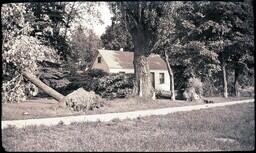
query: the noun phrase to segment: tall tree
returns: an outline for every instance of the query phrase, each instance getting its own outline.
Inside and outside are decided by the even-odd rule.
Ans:
[[[33,13],[34,17],[32,24],[33,30],[31,34],[32,36],[36,37],[46,44],[46,45],[50,45],[54,47],[65,61],[68,55],[70,55],[70,48],[67,41],[60,31],[66,26],[65,17],[67,14],[65,11],[65,3],[57,2],[51,2],[49,3],[29,3],[29,5],[28,9]]]
[[[32,24],[33,29],[32,35],[43,41],[46,45],[50,45],[56,49],[63,60],[67,60],[67,57],[71,56],[71,49],[69,43],[71,29],[74,25],[79,23],[83,21],[87,21],[86,24],[91,24],[95,22],[101,21],[99,11],[96,9],[99,3],[83,2],[49,2],[47,3],[28,3],[28,9],[33,13],[34,17]],[[93,16],[95,20],[90,20]]]
[[[237,57],[236,61],[241,61],[242,57],[250,57],[251,54],[249,54],[253,47],[253,32],[253,28],[252,20],[253,22],[251,7],[247,3],[241,2],[184,2],[184,5],[177,10],[178,17],[175,23],[176,27],[177,34],[181,36],[180,44],[186,48],[194,46],[193,48],[201,46],[202,49],[199,55],[203,55],[205,57],[210,57],[207,59],[210,59],[207,65],[213,68],[211,69],[219,71],[219,66],[221,66],[222,75],[223,81],[223,96],[226,97],[228,96],[227,78],[228,76],[226,69],[230,67],[235,60],[231,57]],[[198,70],[203,70],[205,67],[203,63],[203,67]],[[203,58],[195,58],[200,61]],[[190,48],[186,51],[191,51]],[[193,67],[198,69],[198,66]],[[207,74],[206,72],[201,74]],[[246,52],[247,49],[249,52]],[[195,49],[192,50],[196,51]]]
[[[38,75],[38,63],[43,61],[60,62],[58,54],[64,59],[70,54],[70,49],[67,37],[66,39],[67,30],[70,26],[71,22],[80,13],[85,11],[86,12],[93,16],[95,11],[93,5],[85,5],[80,10],[74,7],[75,13],[72,12],[72,4],[69,10],[68,8],[69,4],[61,2],[53,2],[49,3],[16,3],[4,4],[1,8],[2,34],[3,38],[2,43],[2,52],[3,72],[4,76],[2,98],[7,102],[18,102],[28,96],[26,90],[30,92],[37,89],[32,84],[23,79],[23,71],[27,72],[33,75]]]
[[[157,43],[156,34],[161,21],[162,17],[166,15],[165,12],[165,7],[169,3],[159,2],[148,2],[142,1],[144,2],[117,2],[111,3],[112,8],[113,12],[117,18],[121,23],[125,25],[125,27],[130,34],[134,45],[134,59],[133,64],[134,62],[135,78],[135,84],[133,92],[135,95],[139,95],[141,97],[151,98],[154,92],[151,84],[149,67],[147,58],[152,51],[153,46]]]
[[[216,60],[216,54],[212,54],[205,46],[204,42],[189,40],[188,42],[188,38],[191,32],[190,26],[185,19],[180,16],[177,12],[181,10],[187,13],[183,8],[185,8],[185,4],[181,2],[172,2],[169,6],[169,8],[166,13],[168,14],[162,21],[159,27],[157,36],[158,42],[154,47],[154,52],[160,54],[166,62],[168,69],[171,81],[171,87],[170,87],[172,94],[172,100],[175,100],[174,89],[174,74],[173,69],[177,67],[184,69],[182,75],[178,77],[178,81],[182,77],[184,79],[179,82],[185,82],[184,78],[196,77],[199,75],[206,74],[210,71],[210,60]]]
[[[80,61],[82,66],[88,68],[92,63],[93,58],[95,55],[97,51],[97,49],[101,48],[101,41],[99,37],[90,29],[84,29],[80,24],[71,34],[71,42],[72,54],[72,58],[75,62],[79,62]]]

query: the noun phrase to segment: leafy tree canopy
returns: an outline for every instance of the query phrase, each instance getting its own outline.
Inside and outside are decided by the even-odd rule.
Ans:
[[[133,51],[134,49],[134,48],[130,33],[127,32],[125,28],[124,24],[120,23],[119,21],[115,21],[115,17],[112,17],[112,25],[107,27],[106,30],[106,31],[101,37],[102,42],[105,49],[116,50],[120,50],[118,49],[122,48],[127,51]]]

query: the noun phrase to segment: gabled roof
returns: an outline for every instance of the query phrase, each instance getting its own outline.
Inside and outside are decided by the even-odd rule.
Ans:
[[[120,51],[108,50],[98,49],[99,53],[103,58],[110,69],[132,69],[134,68],[133,63],[133,59],[134,53],[132,52],[124,51]],[[167,70],[166,64],[160,56],[155,54],[151,54],[149,57],[148,61],[149,63],[149,68],[152,70]]]

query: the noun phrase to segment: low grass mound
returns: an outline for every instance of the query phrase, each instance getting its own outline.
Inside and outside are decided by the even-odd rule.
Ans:
[[[65,97],[65,101],[66,105],[72,109],[72,110],[77,111],[82,111],[93,110],[93,109],[102,107],[104,102],[102,98],[98,95],[94,93],[94,91],[87,92],[89,91],[87,91],[82,88],[78,88],[80,89],[76,90],[69,94]]]

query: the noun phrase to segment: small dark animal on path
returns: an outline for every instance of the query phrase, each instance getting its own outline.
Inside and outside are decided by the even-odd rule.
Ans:
[[[209,100],[203,99],[204,103],[215,103],[211,100]]]

